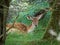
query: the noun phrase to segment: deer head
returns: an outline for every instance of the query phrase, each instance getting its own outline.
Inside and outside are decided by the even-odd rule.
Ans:
[[[41,19],[43,15],[41,15],[43,14],[39,15],[36,17],[27,16],[28,21],[29,20],[32,20],[32,25],[37,26],[38,26],[39,19]]]

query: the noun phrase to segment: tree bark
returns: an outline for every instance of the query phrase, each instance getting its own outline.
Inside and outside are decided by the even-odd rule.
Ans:
[[[3,35],[0,39],[0,45],[4,45],[6,37],[6,20],[8,13],[9,6],[10,0],[0,0],[0,35],[2,35],[3,33]]]

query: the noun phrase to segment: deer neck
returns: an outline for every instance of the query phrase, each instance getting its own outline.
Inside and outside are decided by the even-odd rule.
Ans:
[[[27,32],[30,33],[31,32],[35,29],[35,25],[33,23],[27,28]]]

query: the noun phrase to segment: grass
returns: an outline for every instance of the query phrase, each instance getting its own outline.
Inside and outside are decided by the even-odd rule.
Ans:
[[[48,45],[48,43],[50,44],[49,42],[51,41],[48,42],[48,41],[43,41],[42,43],[41,40],[43,39],[44,35],[47,30],[45,29],[48,26],[49,20],[50,19],[51,15],[50,11],[49,10],[43,19],[39,21],[39,24],[38,27],[34,30],[34,32],[28,34],[24,34],[24,33],[22,34],[22,33],[17,33],[16,31],[15,33],[9,33],[8,36],[6,37],[5,45]],[[33,5],[28,9],[28,11],[24,13],[23,12],[19,14],[22,14],[22,16],[19,16],[21,18],[17,19],[17,21],[21,21],[23,23],[27,24],[27,25],[31,24],[31,21],[29,21],[27,20],[25,15],[27,15],[27,12],[29,15],[33,15],[35,11],[37,10],[37,11],[40,10],[40,8],[46,8],[46,7],[49,7],[49,4],[48,3],[44,3],[44,4],[42,3],[41,4]],[[26,14],[24,15],[24,14]],[[33,6],[33,7],[32,6]]]
[[[35,44],[39,44],[35,41],[39,41],[43,39],[41,38],[43,38],[46,31],[47,30],[43,28],[46,28],[48,26],[49,20],[51,15],[49,14],[50,15],[47,14],[43,19],[39,21],[39,25],[38,26],[34,31],[34,32],[28,34],[20,33],[16,33],[18,32],[8,34],[7,38],[6,39],[5,45],[28,45],[32,43],[33,41],[34,43]],[[26,23],[28,24],[27,21]],[[47,15],[48,15],[48,16],[47,17]]]

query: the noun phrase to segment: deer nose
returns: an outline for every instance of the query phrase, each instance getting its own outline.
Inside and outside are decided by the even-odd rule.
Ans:
[[[34,25],[37,27],[38,27],[38,25]]]

